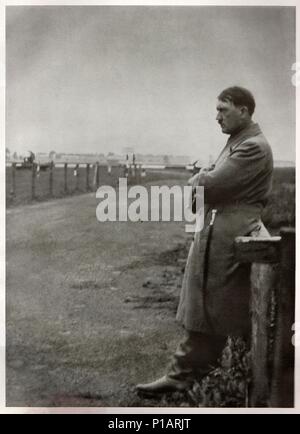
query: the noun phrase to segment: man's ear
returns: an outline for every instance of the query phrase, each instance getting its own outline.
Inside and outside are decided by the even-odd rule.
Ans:
[[[248,107],[244,106],[242,106],[240,107],[241,113],[244,117],[245,116],[249,115]]]

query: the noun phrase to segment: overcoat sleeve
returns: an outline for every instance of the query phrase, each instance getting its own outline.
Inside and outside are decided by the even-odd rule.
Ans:
[[[216,166],[214,170],[200,174],[199,178],[198,185],[204,186],[205,195],[205,199],[208,203],[217,202],[234,196],[239,193],[263,171],[265,166],[265,154],[260,144],[253,141],[250,141],[239,144],[219,166]]]

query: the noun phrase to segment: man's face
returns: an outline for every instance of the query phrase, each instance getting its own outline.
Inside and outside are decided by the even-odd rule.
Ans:
[[[218,100],[217,107],[217,114],[216,119],[220,125],[224,134],[232,134],[242,126],[244,121],[244,116],[242,108],[236,106],[230,101],[222,101]]]

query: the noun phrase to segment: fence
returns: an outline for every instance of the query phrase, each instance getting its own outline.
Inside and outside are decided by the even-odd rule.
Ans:
[[[129,184],[141,182],[141,179],[144,173],[140,165],[133,164],[128,167],[121,166],[103,166],[98,163],[94,164],[82,163],[64,163],[54,164],[53,162],[46,166],[33,163],[30,167],[24,168],[16,163],[8,164],[6,168],[6,195],[8,204],[20,203],[38,199],[43,199],[47,197],[62,197],[71,194],[82,192],[96,191],[100,185],[109,185],[116,186],[120,177],[127,177]]]
[[[252,362],[252,384],[250,392],[250,407],[294,407],[294,370],[295,350],[292,342],[293,328],[295,317],[295,228],[283,228],[280,232],[280,237],[263,238],[243,237],[237,237],[235,244],[237,260],[241,263],[252,263],[251,276],[251,296],[252,336],[251,358]],[[274,321],[273,328],[270,327],[270,321]]]

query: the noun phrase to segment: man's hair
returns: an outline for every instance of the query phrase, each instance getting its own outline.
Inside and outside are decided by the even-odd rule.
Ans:
[[[255,108],[255,100],[251,92],[245,88],[236,86],[232,87],[229,87],[222,91],[218,97],[219,101],[230,101],[236,106],[246,106],[251,117],[254,112]]]

